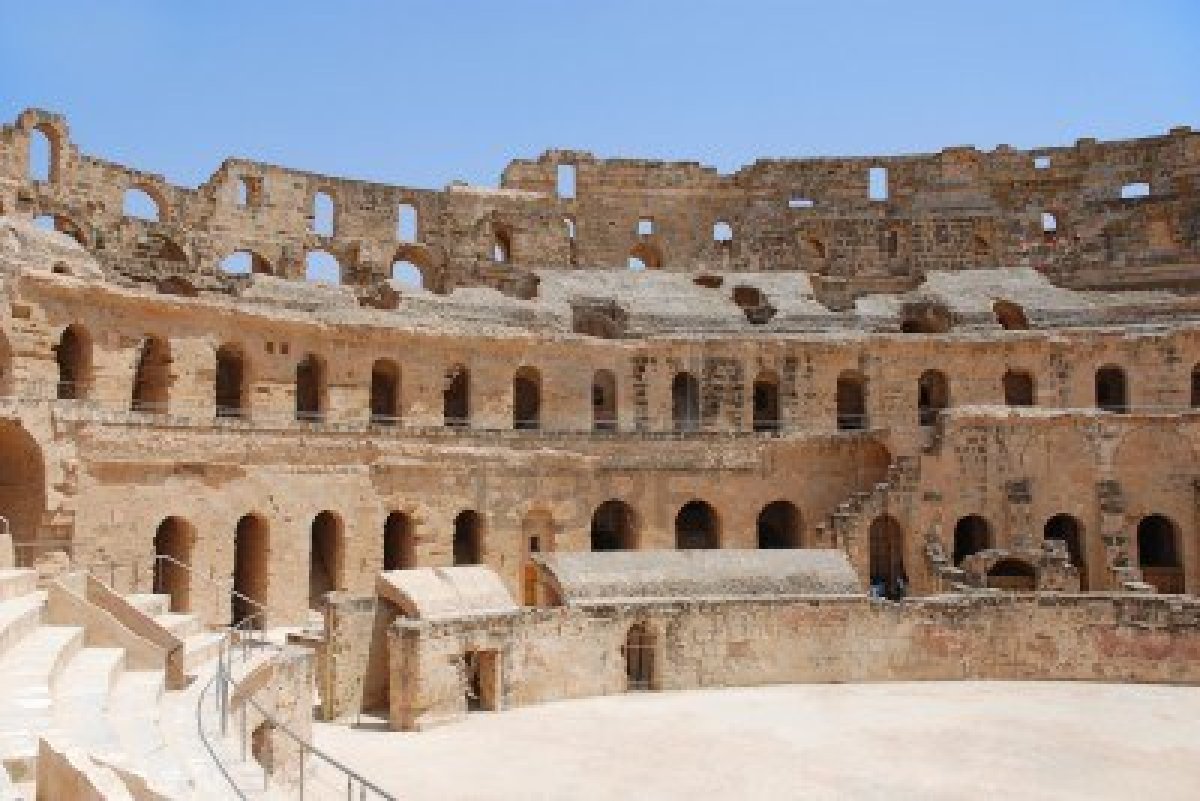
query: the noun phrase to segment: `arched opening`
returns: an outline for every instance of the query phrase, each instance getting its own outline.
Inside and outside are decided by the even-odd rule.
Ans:
[[[532,558],[536,554],[555,550],[556,528],[551,512],[543,509],[535,509],[528,512],[522,522],[522,532],[525,550],[521,574],[521,595],[523,606],[534,606],[538,605],[538,572],[537,565]]]
[[[918,302],[907,304],[903,307],[901,314],[900,331],[904,333],[927,334],[941,334],[949,332],[952,328],[953,318],[948,308],[941,303],[931,302]]]
[[[510,232],[505,228],[501,227],[497,227],[494,233],[492,252],[492,260],[496,263],[509,263],[513,259],[512,242],[512,238]]]
[[[867,428],[866,402],[866,380],[862,373],[855,370],[846,370],[838,375],[836,387],[837,426],[839,430],[861,430]]]
[[[36,217],[33,222],[39,229],[61,233],[70,237],[82,246],[87,247],[87,243],[80,227],[70,218],[60,214],[44,214]]]
[[[123,212],[124,216],[152,222],[159,222],[162,217],[162,207],[160,201],[144,189],[136,188],[130,188],[125,191],[123,199]]]
[[[425,281],[422,270],[414,262],[407,260],[398,260],[392,264],[391,279],[413,289],[424,289]]]
[[[729,246],[733,239],[733,233],[731,225],[724,221],[717,221],[713,226],[713,241],[719,245]]]
[[[992,539],[990,525],[986,519],[979,515],[972,514],[959,519],[955,525],[953,559],[955,565],[960,565],[965,558],[976,553],[990,548]]]
[[[699,383],[694,375],[689,372],[681,372],[676,374],[672,382],[672,417],[675,431],[696,431],[700,426],[700,394]]]
[[[539,371],[534,367],[523,366],[514,373],[513,386],[513,428],[520,430],[536,430],[540,428],[541,394],[541,379]]]
[[[753,410],[753,430],[757,432],[772,432],[781,430],[779,387],[779,380],[777,374],[768,371],[760,374],[756,379],[753,386],[752,402]]]
[[[714,509],[707,502],[694,500],[685,504],[676,515],[675,523],[676,547],[680,550],[705,549],[716,549],[720,547],[720,535],[718,519]]]
[[[306,256],[306,262],[305,277],[307,281],[335,285],[340,284],[342,280],[341,267],[337,258],[328,252],[319,250],[309,252]]]
[[[1040,213],[1040,219],[1043,241],[1048,244],[1056,242],[1060,233],[1059,221],[1057,215],[1051,212],[1045,211]]]
[[[416,566],[415,545],[412,520],[408,514],[394,510],[387,517],[384,526],[384,536],[383,571],[407,569]]]
[[[174,613],[190,613],[190,585],[193,548],[195,540],[195,528],[180,517],[171,516],[164,519],[157,528],[154,539],[155,557],[153,576],[154,593],[169,595],[170,600],[170,611]]]
[[[317,422],[323,420],[326,401],[326,389],[325,370],[323,362],[317,355],[309,353],[297,364],[295,376],[295,420]]]
[[[216,351],[215,384],[214,391],[216,416],[220,418],[241,418],[245,415],[247,398],[246,385],[246,374],[244,357],[241,349],[235,345],[225,344]]]
[[[38,528],[46,510],[45,466],[41,450],[34,438],[15,420],[0,420],[0,515],[8,522],[10,535],[15,546],[16,565],[20,567],[31,567],[40,554],[27,545],[39,538]]]
[[[401,203],[398,208],[397,237],[400,242],[416,242],[418,235],[418,215],[416,207],[410,203]]]
[[[918,421],[920,426],[931,426],[936,424],[940,412],[948,407],[950,402],[949,382],[944,373],[939,370],[927,370],[921,374],[918,383]]]
[[[801,532],[799,511],[795,505],[787,501],[779,500],[767,504],[760,512],[757,519],[757,544],[759,549],[780,549],[801,547]]]
[[[47,126],[35,126],[29,133],[28,168],[28,177],[35,182],[49,182],[57,179],[58,171],[58,156],[57,139],[52,130]]]
[[[1068,514],[1056,514],[1047,520],[1044,526],[1043,535],[1045,540],[1058,540],[1063,541],[1071,563],[1078,571],[1081,592],[1089,589],[1086,561],[1083,539],[1083,528],[1078,519]]]
[[[63,332],[55,349],[58,372],[57,397],[62,400],[78,400],[86,397],[90,386],[92,363],[92,345],[90,335],[81,325],[70,325]]]
[[[631,271],[660,270],[663,266],[662,254],[658,247],[649,242],[639,242],[630,250],[628,267]],[[635,268],[634,262],[641,264],[640,268]]]
[[[170,373],[171,357],[169,344],[159,337],[151,336],[143,340],[140,347],[132,389],[131,410],[137,412],[165,413],[167,409],[171,377]]]
[[[1169,518],[1160,514],[1151,514],[1142,518],[1137,528],[1138,563],[1142,573],[1143,581],[1155,587],[1158,592],[1176,594],[1184,592],[1184,578],[1182,568],[1178,526]]]
[[[592,411],[593,429],[597,431],[616,431],[618,422],[617,407],[617,388],[615,375],[611,370],[601,369],[594,372],[592,387]]]
[[[627,683],[627,691],[649,691],[654,689],[655,673],[655,638],[645,623],[638,623],[631,626],[625,639],[624,649]]]
[[[470,375],[468,369],[461,365],[454,365],[447,370],[444,380],[443,403],[443,410],[444,426],[449,427],[468,427],[470,420]]]
[[[1022,559],[1004,558],[992,565],[987,574],[987,587],[1010,591],[1029,592],[1036,590],[1037,585],[1036,572],[1032,564]]]
[[[1105,411],[1117,413],[1124,413],[1128,411],[1128,400],[1126,378],[1124,370],[1118,366],[1108,365],[1097,370],[1095,377],[1095,392],[1097,408]]]
[[[271,263],[256,252],[247,250],[241,250],[232,253],[223,259],[219,265],[221,272],[231,275],[269,275],[273,273]]]
[[[611,499],[599,505],[593,513],[590,532],[590,545],[592,551],[636,550],[637,546],[637,529],[635,513],[631,507],[621,500]]]
[[[903,530],[899,523],[891,515],[881,515],[872,522],[869,532],[869,568],[872,594],[876,597],[885,597],[892,600],[902,599],[907,594],[907,578],[904,565],[904,541]]]
[[[1003,300],[996,300],[993,305],[993,312],[998,323],[1006,330],[1027,330],[1030,325],[1023,309],[1018,304]]]
[[[324,596],[329,592],[345,588],[344,577],[344,537],[342,520],[333,512],[327,510],[319,513],[311,523],[310,534],[309,609],[320,609]]]
[[[1002,380],[1004,397],[1006,405],[1014,407],[1031,407],[1035,405],[1035,385],[1033,376],[1029,372],[1022,370],[1010,369],[1005,372]]]
[[[453,542],[453,559],[455,565],[473,565],[482,563],[482,521],[480,515],[473,510],[464,510],[457,515],[454,521]]]
[[[394,361],[387,359],[377,359],[372,365],[370,396],[370,422],[375,425],[391,426],[396,424],[399,419],[400,374],[398,365]]]
[[[324,192],[315,192],[313,202],[313,208],[312,229],[313,233],[331,238],[335,233],[335,204],[330,195]]]
[[[264,518],[254,514],[248,514],[238,521],[235,534],[234,575],[234,595],[232,599],[232,623],[237,624],[252,616],[261,615],[266,603],[269,585],[269,561],[270,551],[268,526]],[[259,616],[254,622],[253,628],[264,628],[264,622]]]

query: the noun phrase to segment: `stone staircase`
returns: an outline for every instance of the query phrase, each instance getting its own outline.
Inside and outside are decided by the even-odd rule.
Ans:
[[[83,625],[52,625],[46,622],[47,593],[38,589],[36,573],[30,570],[0,570],[0,799],[34,799],[40,739],[68,748],[108,783],[115,779],[131,790],[130,797],[118,793],[114,798],[224,799],[236,797],[201,737],[197,725],[197,704],[214,671],[222,634],[206,631],[194,616],[168,613],[168,596],[138,594],[127,599],[183,640],[185,673],[193,680],[183,690],[166,690],[165,670],[134,670],[128,665],[124,648],[89,646]],[[262,771],[252,759],[241,760],[234,744],[213,738],[242,787],[262,786]]]
[[[844,501],[839,504],[826,520],[815,526],[816,543],[821,547],[833,547],[848,550],[856,537],[856,533],[876,517],[907,501],[916,487],[919,471],[919,456],[899,456],[891,463],[883,480],[874,484],[869,490],[855,491]]]

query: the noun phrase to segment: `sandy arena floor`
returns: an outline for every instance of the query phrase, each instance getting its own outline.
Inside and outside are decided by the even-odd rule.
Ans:
[[[963,682],[785,686],[617,696],[556,703],[503,712],[474,714],[462,722],[418,734],[349,729],[334,724],[316,724],[317,742],[407,801],[477,799],[491,801],[593,801],[598,800],[659,801],[717,799],[1055,799],[1200,800],[1200,688],[1066,683]]]

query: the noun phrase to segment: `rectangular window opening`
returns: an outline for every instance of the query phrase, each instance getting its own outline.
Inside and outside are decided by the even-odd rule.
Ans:
[[[654,233],[654,224],[652,219],[648,218],[641,218],[638,220],[637,231],[638,235],[646,236]]]
[[[567,164],[561,164],[557,166],[557,193],[560,198],[567,199],[573,199],[576,195],[576,169],[575,165]]]
[[[1033,158],[1034,169],[1048,169],[1051,164],[1051,160],[1050,156],[1040,155]]]
[[[812,199],[805,197],[791,197],[788,202],[788,207],[792,209],[804,209],[813,208],[815,204]]]
[[[1120,197],[1123,199],[1136,199],[1145,198],[1150,196],[1150,185],[1146,182],[1134,182],[1126,184],[1121,187]]]
[[[869,169],[869,198],[874,201],[882,201],[888,199],[888,172],[886,167],[873,167]]]

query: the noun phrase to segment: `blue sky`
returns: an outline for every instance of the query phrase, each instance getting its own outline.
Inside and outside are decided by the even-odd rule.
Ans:
[[[9,121],[29,105],[65,112],[83,149],[193,186],[206,178],[225,156],[238,155],[319,172],[434,188],[456,179],[494,185],[506,161],[556,147],[593,150],[597,155],[696,160],[729,170],[758,158],[930,151],[957,144],[1033,146],[1071,143],[1078,137],[1118,138],[1159,133],[1178,123],[1200,128],[1200,2],[1193,0],[990,2],[881,2],[669,2],[510,0],[503,2],[222,2],[23,2],[0,0],[0,118]]]

